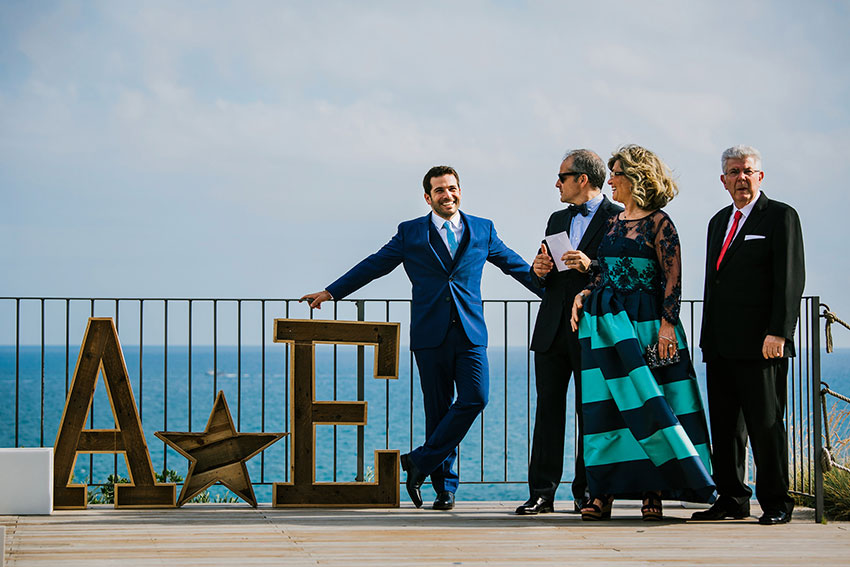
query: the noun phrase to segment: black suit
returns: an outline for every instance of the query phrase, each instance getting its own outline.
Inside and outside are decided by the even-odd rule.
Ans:
[[[539,280],[545,291],[537,317],[530,348],[535,352],[535,365],[537,405],[529,472],[529,485],[531,498],[542,497],[553,500],[563,472],[566,417],[566,395],[571,373],[575,377],[575,394],[579,433],[574,481],[572,487],[574,498],[579,499],[584,496],[586,485],[581,436],[583,422],[580,411],[580,349],[577,337],[570,327],[571,309],[575,295],[588,285],[592,271],[582,273],[572,269],[561,272],[554,269],[544,278]],[[597,249],[603,236],[607,219],[623,210],[605,197],[598,207],[578,246],[595,264]],[[546,230],[546,236],[565,231],[569,232],[572,216],[566,208],[550,215]]]
[[[783,421],[786,403],[788,357],[794,356],[793,335],[798,318],[805,277],[802,231],[798,215],[794,209],[761,193],[748,217],[726,252],[718,271],[716,266],[733,209],[731,205],[721,210],[711,219],[708,229],[703,315],[700,345],[707,367],[707,384],[713,448],[714,477],[722,503],[727,506],[747,507],[752,492],[743,479],[748,433],[757,470],[756,495],[765,512],[792,511],[793,501],[788,494],[788,456],[786,432]],[[783,358],[765,359],[762,354],[763,341],[768,334],[786,338]]]

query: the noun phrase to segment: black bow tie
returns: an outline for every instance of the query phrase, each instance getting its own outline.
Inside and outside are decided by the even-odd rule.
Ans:
[[[572,218],[578,214],[580,214],[583,216],[587,216],[589,213],[588,207],[586,202],[580,205],[576,205],[572,204],[567,209]]]

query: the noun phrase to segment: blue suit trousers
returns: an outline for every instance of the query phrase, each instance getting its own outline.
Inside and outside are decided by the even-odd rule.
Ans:
[[[446,491],[454,493],[458,486],[459,476],[452,468],[457,458],[457,447],[488,402],[489,390],[489,369],[485,346],[474,345],[470,342],[459,323],[454,323],[450,328],[442,344],[437,347],[414,350],[423,395],[426,423],[426,442],[412,451],[409,457],[421,472],[430,474],[432,486],[437,493]]]

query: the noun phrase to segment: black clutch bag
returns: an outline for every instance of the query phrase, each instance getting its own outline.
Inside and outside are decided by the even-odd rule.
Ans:
[[[654,369],[678,363],[680,359],[678,348],[672,357],[662,358],[658,355],[658,343],[656,342],[647,346],[644,356],[647,365],[650,369]]]

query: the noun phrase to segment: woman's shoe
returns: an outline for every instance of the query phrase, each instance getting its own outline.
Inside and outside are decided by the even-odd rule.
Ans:
[[[643,499],[643,504],[641,508],[642,519],[645,521],[658,521],[663,519],[663,511],[661,497],[660,493],[656,492],[645,492]]]
[[[614,498],[610,495],[604,495],[600,497],[591,497],[581,510],[581,516],[583,521],[589,521],[610,520],[612,508]]]

